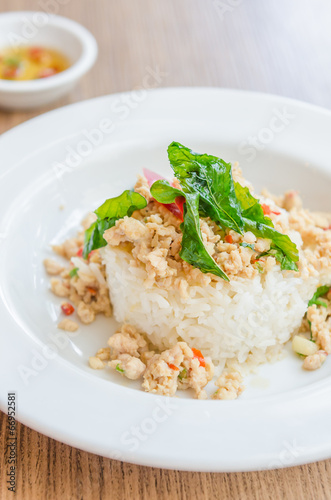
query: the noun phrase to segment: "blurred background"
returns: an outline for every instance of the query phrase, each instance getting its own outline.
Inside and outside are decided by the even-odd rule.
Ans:
[[[70,95],[54,104],[52,108],[92,97],[141,87],[147,69],[151,68],[163,73],[158,86],[216,86],[238,88],[284,95],[331,108],[331,32],[330,27],[331,3],[327,0],[138,0],[0,0],[0,12],[18,10],[37,10],[66,16],[79,22],[89,29],[96,38],[99,46],[99,56],[95,66]],[[7,121],[1,120],[0,132],[46,109],[33,112],[7,114]]]

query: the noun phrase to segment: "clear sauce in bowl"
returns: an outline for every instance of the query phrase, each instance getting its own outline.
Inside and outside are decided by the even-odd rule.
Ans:
[[[56,50],[49,48],[37,46],[23,46],[21,47],[11,47],[0,50],[0,79],[13,80],[18,81],[39,79],[52,76],[70,68],[70,63],[67,57],[62,53]]]

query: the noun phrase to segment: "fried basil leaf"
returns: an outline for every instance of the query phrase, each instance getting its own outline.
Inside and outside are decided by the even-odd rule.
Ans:
[[[322,286],[317,289],[317,290],[310,301],[309,300],[308,307],[314,305],[326,307],[327,307],[327,305],[324,301],[320,300],[320,297],[324,295],[330,290],[330,286]]]
[[[185,193],[199,193],[199,211],[201,216],[208,217],[224,228],[230,228],[241,234],[245,228],[241,214],[241,208],[236,196],[232,174],[231,164],[224,161],[217,157],[205,154],[197,154],[177,142],[173,142],[168,148],[168,155],[171,166]]]
[[[181,190],[177,189],[170,185],[168,181],[164,180],[156,180],[152,185],[150,189],[152,195],[154,199],[160,203],[167,204],[171,204],[175,202],[176,198],[181,197],[186,195]]]
[[[101,248],[107,245],[106,241],[103,237],[104,232],[115,225],[116,221],[126,216],[130,217],[135,210],[138,210],[146,207],[147,202],[143,196],[131,190],[127,190],[117,197],[106,200],[95,212],[98,218],[85,232],[83,256],[86,259],[91,251],[97,249]]]
[[[258,199],[255,198],[250,192],[248,188],[243,186],[237,182],[235,182],[235,192],[242,210],[242,216],[247,219],[253,220],[261,223],[268,226],[273,227],[273,224],[270,218],[266,217],[263,211],[263,209]]]
[[[276,231],[270,218],[266,217],[259,201],[252,195],[247,187],[243,187],[232,179],[231,165],[216,157],[205,154],[198,154],[193,152],[179,143],[173,142],[168,149],[168,154],[171,165],[185,193],[199,193],[199,212],[202,217],[209,217],[217,224],[224,228],[232,229],[241,234],[245,231],[250,231],[257,237],[270,239],[275,247],[285,254],[286,258],[283,265],[287,269],[297,270],[295,263],[299,258],[297,247],[288,236]]]
[[[297,265],[293,261],[289,259],[285,253],[279,248],[275,247],[271,247],[269,251],[263,253],[258,257],[261,257],[267,255],[273,256],[276,260],[278,262],[279,262],[281,266],[281,270],[285,270],[298,271],[298,269]]]
[[[229,282],[228,277],[216,263],[205,248],[203,241],[200,227],[199,210],[199,193],[185,193],[171,186],[167,181],[159,180],[154,183],[151,188],[151,195],[159,202],[168,204],[173,203],[178,196],[184,196],[186,200],[184,207],[184,220],[180,227],[183,234],[181,246],[180,257],[193,266],[198,268],[204,273],[211,273],[216,275]]]
[[[287,258],[289,262],[296,263],[299,259],[299,255],[298,250],[296,246],[291,240],[288,235],[285,235],[276,231],[273,227],[245,218],[245,229],[252,232],[255,236],[271,240],[274,246],[283,252]],[[291,270],[297,270],[296,264],[294,268]]]
[[[204,273],[211,273],[227,281],[230,281],[228,277],[216,263],[215,261],[206,249],[204,245],[200,228],[199,211],[199,193],[185,193],[186,201],[184,211],[184,221],[181,225],[181,229],[183,234],[182,241],[182,247],[180,253],[180,257],[187,262],[195,267],[199,268]]]
[[[242,213],[246,231],[250,231],[257,237],[266,238],[271,240],[273,244],[273,251],[277,250],[277,255],[276,259],[281,263],[282,270],[288,270],[299,271],[295,263],[298,261],[299,257],[298,251],[296,246],[287,235],[282,234],[275,230],[271,219],[265,216],[262,206],[257,199],[253,197],[248,188],[242,186],[238,183],[235,183],[235,190],[242,209]]]

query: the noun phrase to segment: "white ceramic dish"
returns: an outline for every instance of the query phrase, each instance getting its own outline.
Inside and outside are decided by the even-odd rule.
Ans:
[[[96,372],[88,368],[88,356],[105,343],[115,325],[111,320],[99,319],[89,327],[81,327],[78,336],[68,336],[56,329],[60,302],[48,290],[48,281],[41,262],[49,254],[49,242],[63,239],[74,230],[81,217],[106,198],[133,184],[137,172],[144,166],[165,173],[169,172],[165,147],[174,139],[196,150],[219,155],[230,161],[239,160],[246,176],[259,188],[266,185],[276,193],[294,187],[300,190],[308,208],[330,209],[331,172],[329,148],[330,112],[309,105],[278,97],[218,89],[165,89],[146,93],[135,107],[126,104],[137,98],[137,94],[107,96],[57,110],[28,122],[3,135],[0,142],[1,161],[0,180],[0,288],[1,346],[0,355],[0,407],[5,412],[7,391],[17,391],[18,420],[56,439],[91,452],[149,466],[202,471],[238,471],[289,466],[331,457],[331,362],[327,361],[320,370],[310,373],[302,371],[300,360],[291,354],[278,363],[264,366],[247,380],[247,389],[237,401],[198,401],[182,397],[170,399],[144,393],[116,373]],[[255,144],[248,151],[246,142],[252,137]]]
[[[71,91],[78,81],[93,65],[97,56],[97,43],[91,33],[85,28],[76,22],[66,18],[42,12],[24,11],[22,12],[12,12],[0,14],[0,49],[8,46],[27,45],[39,45],[56,49],[65,54],[71,63],[70,68],[52,77],[35,80],[23,81],[10,81],[0,79],[0,107],[8,109],[29,109],[43,106],[52,102]]]

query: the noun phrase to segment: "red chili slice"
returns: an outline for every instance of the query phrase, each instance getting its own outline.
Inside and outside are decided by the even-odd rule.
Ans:
[[[164,206],[174,215],[182,221],[183,221],[183,216],[184,210],[183,206],[185,202],[185,198],[183,197],[177,197],[175,201],[175,203],[169,204],[161,204]]]
[[[266,204],[262,204],[261,206],[263,210],[264,215],[270,215],[272,213],[276,215],[281,215],[281,213],[280,212],[271,210],[271,208]]]
[[[68,316],[72,314],[75,310],[73,306],[69,303],[63,303],[61,306],[61,308],[64,314]]]
[[[231,244],[233,243],[233,239],[231,235],[230,234],[225,236],[225,240],[226,242]]]
[[[181,217],[183,221],[184,209],[184,205],[186,201],[184,196],[181,196],[176,198],[175,202],[181,214]]]
[[[81,247],[77,252],[77,254],[75,254],[79,257],[82,257],[83,253],[83,247]]]
[[[261,206],[263,210],[264,215],[269,215],[271,214],[271,210],[269,206],[265,204],[262,204]]]
[[[199,360],[200,366],[204,367],[206,366],[204,357],[201,352],[200,350],[193,348],[191,349],[193,353],[193,358],[197,358]]]

